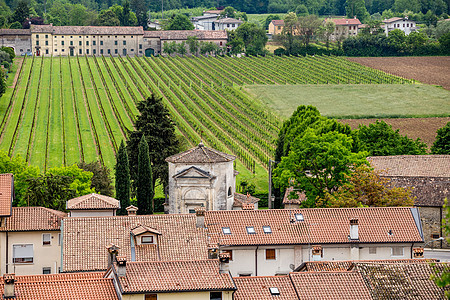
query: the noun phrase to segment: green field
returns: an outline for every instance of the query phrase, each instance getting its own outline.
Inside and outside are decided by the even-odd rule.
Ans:
[[[294,85],[278,87],[263,85],[252,85],[245,88],[248,93],[263,102],[275,112],[284,117],[288,118],[299,105],[312,105],[318,108],[322,115],[330,117],[342,118],[409,117],[450,116],[450,92],[441,88],[423,84],[387,85],[360,84],[340,85],[324,85]]]
[[[320,56],[303,58],[283,57],[210,58],[202,57],[185,58],[73,57],[56,58],[26,57],[18,70],[19,74],[17,83],[0,98],[0,149],[7,151],[10,155],[21,155],[31,164],[44,170],[50,167],[72,164],[81,161],[89,162],[98,159],[111,168],[115,162],[115,154],[121,141],[125,139],[127,130],[132,128],[137,114],[136,103],[153,93],[162,97],[177,127],[177,132],[185,138],[189,146],[194,146],[202,139],[207,146],[238,156],[237,168],[240,172],[239,180],[246,179],[256,184],[259,192],[267,189],[267,165],[274,152],[276,139],[281,123],[280,116],[241,89],[245,85],[270,85],[281,92],[298,84],[328,83],[343,87],[353,83],[392,84],[403,87],[411,81],[350,62],[343,58]],[[12,85],[12,75],[7,82]]]

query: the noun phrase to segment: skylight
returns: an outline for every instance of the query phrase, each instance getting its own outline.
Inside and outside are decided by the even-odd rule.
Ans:
[[[246,229],[247,229],[247,233],[250,234],[255,234],[256,232],[253,226],[247,226]]]
[[[280,295],[279,289],[276,287],[270,287],[269,289],[271,294],[274,295]]]
[[[296,221],[304,221],[304,217],[301,213],[297,213],[296,215],[295,213],[295,217]]]
[[[223,234],[231,234],[231,229],[228,227],[222,227]]]
[[[263,226],[263,229],[264,233],[269,234],[267,233],[272,233],[271,227],[269,226]]]

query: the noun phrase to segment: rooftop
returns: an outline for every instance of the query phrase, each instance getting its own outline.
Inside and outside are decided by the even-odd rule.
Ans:
[[[29,36],[31,33],[30,29],[0,29],[0,35],[25,35]]]
[[[67,214],[62,212],[42,207],[12,207],[12,217],[6,218],[5,225],[6,226],[0,227],[0,231],[45,231],[60,230],[61,222],[63,218],[67,216]]]
[[[159,38],[162,40],[186,40],[190,36],[196,36],[200,40],[218,40],[222,39],[223,40],[228,38],[226,30],[171,30],[167,31],[144,31],[144,38]]]
[[[34,25],[32,24],[30,29],[32,34],[39,33],[49,33],[59,35],[97,35],[101,34],[106,35],[143,35],[144,33],[142,26],[130,27],[120,26],[53,26],[52,24],[48,25]]]
[[[381,175],[386,176],[399,176],[422,177],[450,177],[450,155],[400,155],[398,156],[385,156],[369,157],[367,158],[371,166],[375,169],[381,171]]]
[[[234,300],[259,300],[274,299],[285,300],[298,299],[295,289],[291,282],[290,278],[287,276],[269,276],[247,277],[234,277],[233,279],[236,285],[237,289],[234,295]],[[273,295],[270,290],[270,288],[277,288],[279,295]]]
[[[116,209],[120,209],[120,201],[110,197],[93,193],[91,194],[85,195],[75,198],[68,200],[65,207],[69,210],[95,210]]]
[[[176,163],[211,163],[230,162],[235,160],[236,158],[235,156],[224,153],[214,149],[208,148],[201,143],[196,147],[188,150],[178,154],[173,155],[165,159],[167,162]]]
[[[392,17],[394,18],[385,19],[381,22],[386,23],[390,23],[395,22],[400,20],[404,20],[404,18],[396,17]]]
[[[126,267],[126,276],[118,278],[124,293],[166,292],[199,291],[235,290],[235,286],[229,273],[219,273],[219,260],[188,260],[184,261],[163,261],[141,262],[127,262]]]
[[[411,264],[436,262],[436,259],[392,259],[388,260],[357,260],[353,261],[349,260],[343,261],[311,261],[302,263],[295,271],[300,272],[312,272],[335,271],[349,271],[353,270],[356,264],[361,263],[367,263],[398,264],[402,264],[406,263]]]
[[[263,210],[208,211],[205,214],[205,223],[211,236],[211,243],[219,242],[223,245],[271,245],[316,243],[320,244],[331,243],[350,243],[348,236],[350,228],[349,220],[357,217],[359,225],[359,243],[422,242],[421,232],[418,228],[413,213],[417,216],[417,209],[406,207],[386,207],[378,208],[372,207],[370,208],[336,208],[285,210],[287,209]],[[223,232],[223,227],[229,227],[231,232],[227,234]],[[247,230],[249,226],[255,228],[251,235]],[[262,227],[270,227],[270,233]]]
[[[284,26],[284,20],[272,20],[271,22],[276,26]]]
[[[5,216],[10,216],[12,212],[12,204],[14,196],[14,178],[12,174],[0,174],[0,217]]]
[[[242,204],[254,204],[260,201],[260,199],[252,196],[249,194],[246,195],[238,193],[234,193],[234,202],[233,206],[242,206]]]
[[[214,22],[216,23],[231,24],[235,24],[239,23],[239,24],[243,23],[243,21],[238,19],[232,18],[222,18],[224,19],[219,19]]]
[[[352,18],[348,19],[347,18],[344,18],[340,19],[325,19],[325,21],[329,20],[333,22],[338,26],[347,25],[361,25],[361,24],[360,20],[356,18]]]

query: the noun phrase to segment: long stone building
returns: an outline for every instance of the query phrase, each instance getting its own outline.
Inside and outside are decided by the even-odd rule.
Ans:
[[[0,45],[10,47],[15,50],[16,55],[57,56],[95,55],[116,56],[148,56],[161,54],[163,42],[181,42],[186,41],[189,36],[197,36],[198,41],[214,42],[219,46],[225,46],[227,39],[227,35],[226,31],[200,31],[196,30],[188,31],[144,31],[142,27],[74,26],[55,26],[51,25],[31,25],[31,29],[0,29]]]

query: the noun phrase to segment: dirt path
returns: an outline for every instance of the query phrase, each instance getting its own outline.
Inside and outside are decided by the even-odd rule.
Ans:
[[[450,90],[450,56],[437,56],[433,57],[350,57],[349,60],[377,69],[399,76],[420,81],[420,82],[435,85],[439,85],[448,90]]]
[[[16,57],[15,62],[17,65],[16,71],[15,74],[14,79],[10,88],[14,88],[18,80],[20,73],[19,71],[24,60],[23,58],[17,58]]]

